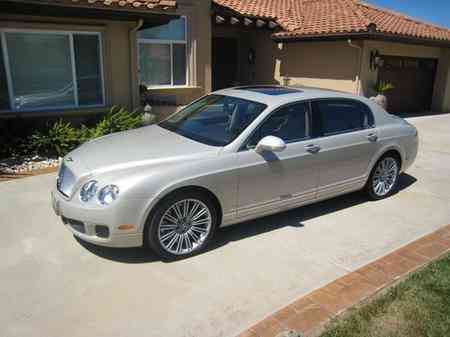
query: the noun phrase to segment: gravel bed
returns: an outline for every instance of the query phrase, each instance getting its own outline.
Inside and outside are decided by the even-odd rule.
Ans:
[[[60,165],[62,158],[52,158],[37,156],[32,157],[21,157],[11,158],[0,160],[0,174],[16,174],[27,173],[48,168],[52,167],[56,167]]]

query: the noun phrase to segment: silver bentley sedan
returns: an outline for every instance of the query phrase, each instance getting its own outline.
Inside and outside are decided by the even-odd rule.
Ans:
[[[52,197],[53,208],[69,230],[80,239],[96,244],[113,247],[148,246],[163,258],[177,258],[190,256],[204,250],[213,237],[218,227],[226,226],[359,190],[365,190],[370,198],[375,200],[388,197],[396,191],[399,175],[414,162],[418,149],[418,131],[403,119],[389,114],[377,104],[365,98],[337,92],[312,89],[301,89],[273,86],[254,86],[226,89],[204,96],[158,124],[107,136],[88,142],[70,153],[64,159]]]

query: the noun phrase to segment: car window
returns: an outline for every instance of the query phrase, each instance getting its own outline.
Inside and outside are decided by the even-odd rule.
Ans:
[[[308,105],[305,103],[297,103],[282,108],[273,113],[256,131],[252,136],[247,147],[254,147],[263,138],[267,136],[275,136],[282,139],[286,143],[290,143],[302,140],[308,137]]]
[[[320,118],[322,135],[327,136],[349,132],[365,129],[373,125],[373,117],[369,108],[364,104],[360,102],[349,100],[322,100],[314,103],[315,109],[314,116]]]
[[[199,142],[214,146],[224,146],[229,144],[235,139],[268,107],[264,104],[235,97],[214,94],[206,96],[173,115],[159,125],[164,128]]]

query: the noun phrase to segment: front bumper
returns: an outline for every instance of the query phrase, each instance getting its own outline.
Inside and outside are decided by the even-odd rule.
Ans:
[[[123,248],[132,247],[140,247],[143,243],[143,234],[136,221],[134,230],[118,230],[118,225],[129,222],[120,221],[122,217],[127,218],[126,214],[138,214],[137,210],[132,207],[125,207],[121,205],[120,209],[125,209],[122,213],[126,213],[121,216],[117,215],[117,210],[107,207],[103,209],[89,209],[73,201],[67,200],[62,197],[58,191],[54,190],[51,194],[51,200],[53,209],[56,215],[60,217],[65,227],[77,237],[85,241],[98,245],[109,247]],[[106,234],[103,230],[101,236],[97,228],[107,229]]]

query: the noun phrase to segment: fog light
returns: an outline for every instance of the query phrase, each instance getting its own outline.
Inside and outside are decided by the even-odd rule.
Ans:
[[[100,225],[96,225],[95,228],[95,232],[98,237],[105,238],[109,237],[109,228],[106,226]]]

